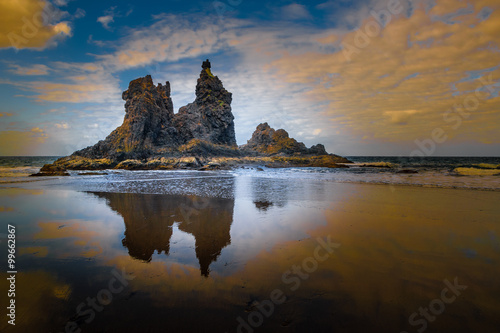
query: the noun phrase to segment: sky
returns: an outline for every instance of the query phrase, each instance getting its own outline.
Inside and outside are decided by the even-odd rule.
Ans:
[[[259,123],[268,122],[273,128],[285,128],[290,135],[308,146],[322,142],[329,152],[346,156],[365,155],[414,156],[500,156],[500,2],[496,0],[331,0],[295,2],[281,0],[269,2],[244,0],[194,1],[169,0],[155,1],[6,0],[0,3],[0,155],[30,155],[63,156],[102,140],[124,120],[124,103],[121,96],[131,80],[150,74],[155,84],[170,81],[175,113],[181,107],[193,101],[195,88],[203,60],[210,59],[213,72],[233,95],[232,107],[238,145],[245,144]]]

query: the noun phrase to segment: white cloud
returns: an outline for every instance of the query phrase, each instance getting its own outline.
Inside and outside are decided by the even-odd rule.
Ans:
[[[80,8],[77,8],[77,9],[73,15],[73,18],[77,19],[85,17],[86,13],[86,11]]]
[[[286,6],[282,7],[281,12],[283,18],[287,20],[291,20],[308,19],[312,18],[312,16],[304,5],[294,3]]]
[[[104,16],[98,17],[97,22],[101,23],[104,28],[108,30],[109,30],[112,28],[108,25],[113,22],[114,22],[114,18],[113,15],[106,15]]]
[[[55,127],[61,129],[69,129],[70,127],[70,125],[68,123],[64,122],[60,123],[58,123],[54,124]]]
[[[47,75],[49,72],[49,67],[45,65],[41,64],[37,64],[29,66],[23,67],[20,66],[15,64],[9,64],[9,65],[12,69],[9,71],[17,75],[30,76]]]

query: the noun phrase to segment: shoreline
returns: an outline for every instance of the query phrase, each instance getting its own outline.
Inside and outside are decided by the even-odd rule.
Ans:
[[[103,179],[102,183],[106,184],[117,183],[130,182],[134,183],[139,182],[166,181],[171,180],[181,180],[184,178],[175,176],[180,172],[193,172],[202,175],[206,175],[199,178],[227,178],[228,174],[223,174],[218,172],[243,170],[245,169],[250,170],[254,169],[257,173],[250,177],[276,179],[287,179],[286,177],[282,178],[278,178],[270,177],[261,171],[260,165],[247,164],[235,166],[227,169],[210,169],[206,170],[194,169],[132,169],[134,170],[127,169],[69,170],[72,173],[65,176],[41,175],[39,177],[25,176],[23,180],[16,177],[11,178],[18,178],[9,182],[9,177],[0,178],[0,187],[6,187],[13,184],[18,184],[22,186],[11,186],[14,187],[24,188],[21,184],[44,183],[43,187],[50,187],[64,185],[65,181],[68,180],[68,185],[75,184],[74,181],[83,180],[87,178],[96,179],[95,176],[107,176],[114,173],[128,172],[141,174],[149,171],[158,172],[162,175],[172,175],[174,177],[149,179]],[[493,193],[500,192],[500,188],[472,187],[464,187],[449,185],[419,184],[409,183],[393,183],[366,181],[354,181],[334,179],[306,178],[298,178],[298,179],[311,182],[325,182],[333,184],[372,185],[382,186],[392,188],[394,192],[398,187],[407,188],[454,190],[489,192]],[[394,174],[393,176],[401,177],[400,175]],[[464,176],[467,177],[477,177],[475,176]],[[277,168],[268,168],[272,170]],[[281,168],[285,170],[290,168]]]
[[[283,317],[277,314],[268,318],[261,332],[281,332],[308,327],[321,331],[346,331],[399,332],[409,328],[408,317],[421,306],[429,304],[443,288],[443,278],[452,281],[455,277],[470,288],[432,324],[435,331],[446,331],[443,327],[453,327],[455,332],[466,332],[455,326],[457,317],[467,320],[469,327],[497,328],[498,287],[495,281],[500,254],[498,250],[498,222],[500,193],[483,191],[394,186],[395,191],[383,184],[331,183],[307,180],[228,177],[231,197],[214,197],[204,200],[196,194],[164,193],[160,194],[80,189],[66,182],[67,178],[50,178],[46,184],[38,182],[22,187],[0,188],[6,211],[27,240],[20,249],[25,268],[22,276],[31,281],[40,281],[39,270],[71,283],[71,288],[86,296],[96,294],[95,285],[106,285],[109,275],[94,273],[96,269],[111,269],[117,267],[137,276],[130,284],[130,291],[116,298],[110,309],[101,313],[98,321],[85,329],[93,331],[102,330],[104,323],[115,319],[115,312],[142,310],[154,315],[179,309],[179,302],[186,302],[182,310],[188,313],[196,312],[197,321],[188,316],[172,321],[147,322],[156,330],[172,330],[179,327],[195,332],[198,322],[217,322],[222,331],[235,331],[238,315],[245,319],[255,310],[251,302],[268,298],[270,291],[278,288],[286,292],[287,301],[276,308],[289,323],[286,328],[281,326]],[[320,262],[309,279],[300,280],[300,289],[290,289],[294,284],[282,280],[283,273],[313,255],[317,238],[329,239],[340,245],[329,260]],[[47,292],[37,305],[37,317],[47,318],[43,325],[32,318],[25,318],[22,328],[42,325],[47,332],[71,317],[81,298],[56,299],[63,315],[54,319],[54,308],[46,307],[57,298]],[[129,316],[134,322],[116,321],[116,330],[136,332],[146,322],[139,313]],[[204,172],[193,172],[206,184],[223,185],[220,179],[203,178]],[[75,260],[57,266],[45,264],[69,255]],[[92,280],[92,287],[74,278],[76,272]],[[34,214],[25,209],[27,202],[32,207],[44,207]],[[474,317],[474,311],[479,307],[484,311],[481,318]],[[48,286],[65,290],[54,281]],[[214,303],[221,307],[212,311]],[[197,185],[189,180],[186,184]]]

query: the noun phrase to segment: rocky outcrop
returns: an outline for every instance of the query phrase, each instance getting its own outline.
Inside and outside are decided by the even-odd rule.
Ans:
[[[150,75],[131,81],[127,90],[123,92],[122,97],[125,102],[125,115],[123,123],[104,139],[93,146],[87,147],[42,168],[36,176],[57,175],[68,175],[67,170],[99,170],[115,168],[136,170],[194,168],[204,170],[230,168],[243,164],[264,164],[270,167],[309,166],[326,167],[342,167],[336,164],[350,162],[339,156],[327,153],[323,145],[318,144],[308,148],[301,142],[289,137],[288,133],[282,129],[275,130],[265,123],[259,125],[246,145],[239,148],[236,143],[234,119],[231,108],[232,94],[225,89],[220,79],[212,74],[209,59],[202,63],[202,70],[196,84],[196,96],[194,102],[180,108],[178,113],[174,114],[169,83],[154,85]]]
[[[107,158],[115,160],[122,160],[128,158],[142,158],[148,156],[164,147],[175,147],[182,142],[177,130],[173,125],[174,114],[172,101],[170,95],[170,84],[167,80],[165,85],[159,84],[154,86],[151,76],[147,76],[131,81],[127,90],[123,92],[122,97],[125,102],[125,116],[123,124],[113,131],[106,139],[99,142],[95,145],[76,152],[72,155],[96,159]]]
[[[267,122],[258,125],[251,138],[246,145],[242,146],[242,150],[247,151],[252,151],[267,155],[281,154],[292,155],[328,155],[323,145],[319,144],[315,145],[310,148],[307,148],[304,143],[298,141],[293,138],[290,138],[288,132],[283,129],[274,130]]]
[[[107,138],[90,147],[77,151],[72,155],[95,159],[106,158],[120,161],[125,159],[144,158],[155,154],[166,153],[175,153],[177,147],[188,143],[194,139],[217,145],[236,146],[236,142],[234,126],[234,117],[231,111],[232,94],[224,88],[220,79],[212,74],[210,62],[206,60],[203,64],[196,88],[196,97],[194,102],[180,108],[178,113],[174,114],[169,82],[155,86],[150,75],[131,81],[127,90],[123,92],[122,97],[125,102],[125,116],[123,124],[112,132]]]
[[[197,139],[220,145],[236,146],[235,130],[233,121],[234,117],[231,111],[232,94],[225,89],[220,79],[211,73],[211,66],[208,60],[203,63],[201,73],[196,85],[196,97],[194,102],[180,108],[178,114],[175,115],[174,123],[184,143],[186,143],[193,139]]]

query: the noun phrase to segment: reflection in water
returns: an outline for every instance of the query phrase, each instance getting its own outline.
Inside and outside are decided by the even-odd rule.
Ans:
[[[16,284],[16,302],[19,319],[15,327],[0,321],[0,332],[65,332],[68,322],[76,320],[82,332],[284,332],[417,332],[434,333],[497,332],[500,325],[500,288],[498,282],[500,271],[500,205],[500,192],[473,191],[349,184],[333,184],[312,181],[251,179],[240,176],[235,183],[235,200],[203,199],[193,196],[97,193],[92,194],[70,191],[48,190],[41,195],[0,190],[1,205],[14,210],[0,212],[1,220],[17,225],[19,268]],[[467,288],[442,310],[438,308],[445,279],[453,283],[455,279]],[[342,244],[328,259],[310,267],[319,238]],[[102,297],[115,277],[114,269],[135,276],[123,290],[115,294],[110,302]],[[277,289],[283,292],[286,301],[276,305],[268,317],[261,310]],[[101,309],[95,311],[95,319],[87,321],[88,301],[100,297]],[[7,290],[7,274],[0,271],[0,290]],[[273,203],[265,213],[256,206],[255,202]],[[429,309],[432,320],[425,320],[419,308]],[[2,297],[0,305],[7,307],[7,297]]]
[[[272,205],[273,207],[273,203],[268,201],[254,201],[253,203],[255,204],[256,208],[262,211],[267,211]]]
[[[123,217],[125,225],[125,237],[122,241],[123,245],[128,248],[130,256],[137,259],[150,262],[155,251],[169,255],[170,247],[170,240],[172,236],[174,223],[179,223],[178,229],[191,234],[195,237],[195,250],[200,266],[201,275],[208,277],[210,264],[216,260],[223,248],[230,244],[230,230],[233,218],[234,199],[202,198],[195,196],[138,194],[128,193],[93,193],[99,197],[106,199],[109,206]]]
[[[255,205],[255,207],[261,211],[267,211],[271,206],[284,207],[288,200],[288,191],[290,186],[290,182],[286,182],[281,179],[259,178],[252,178],[251,183],[253,202]]]

